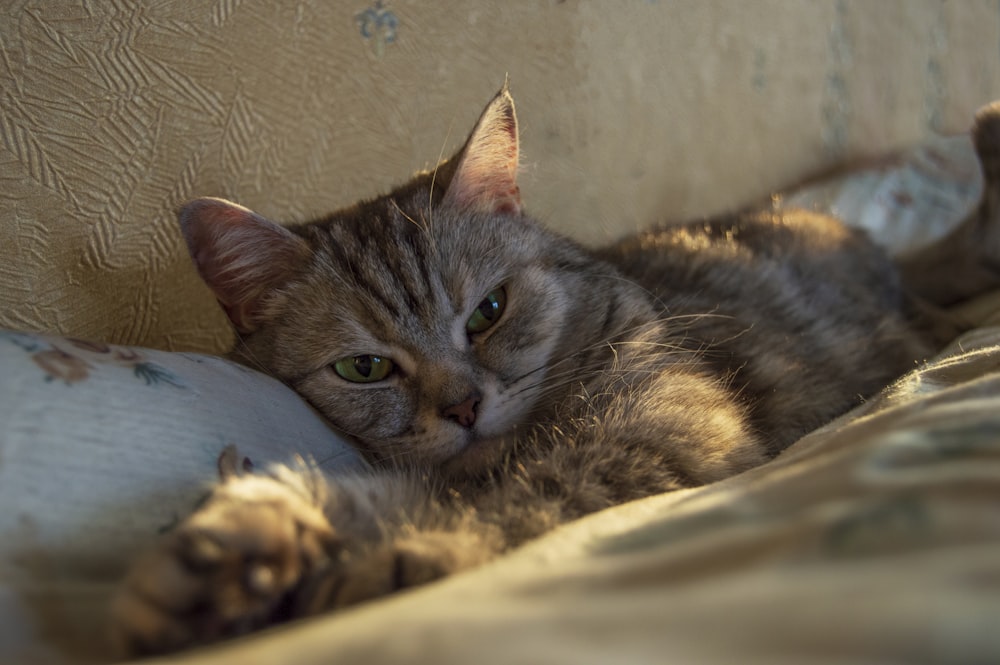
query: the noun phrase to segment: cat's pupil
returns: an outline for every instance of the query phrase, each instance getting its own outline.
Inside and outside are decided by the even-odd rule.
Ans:
[[[373,356],[369,355],[354,356],[354,367],[359,374],[364,377],[370,377],[373,366]],[[375,363],[378,359],[374,359]]]
[[[484,318],[491,322],[496,318],[499,310],[499,301],[492,295],[482,301],[479,306],[478,310]]]

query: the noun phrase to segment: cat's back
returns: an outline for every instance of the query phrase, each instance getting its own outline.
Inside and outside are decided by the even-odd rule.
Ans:
[[[697,354],[731,381],[736,394],[749,405],[755,426],[767,434],[774,453],[802,434],[835,417],[909,369],[928,349],[906,317],[905,302],[893,263],[862,231],[848,228],[835,219],[805,211],[741,214],[676,226],[664,226],[636,234],[597,251],[599,257],[610,262],[653,297],[673,339]]]
[[[806,288],[824,283],[871,293],[876,299],[892,306],[897,298],[898,284],[891,261],[861,230],[849,228],[834,218],[803,210],[781,212],[757,212],[736,214],[678,225],[663,225],[628,236],[598,251],[600,257],[611,262],[658,297],[669,296],[678,291],[696,289],[725,296],[744,291],[753,292],[752,287],[768,284],[769,288],[795,294]],[[821,299],[826,294],[818,292],[811,295]]]

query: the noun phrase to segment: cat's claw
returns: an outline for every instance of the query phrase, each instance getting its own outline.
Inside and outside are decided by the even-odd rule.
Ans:
[[[230,480],[217,487],[205,505],[164,539],[160,546],[135,564],[112,604],[112,636],[119,653],[130,656],[166,652],[232,637],[280,621],[303,578],[323,565],[337,546],[335,533],[313,497],[299,488],[266,476],[247,476]]]

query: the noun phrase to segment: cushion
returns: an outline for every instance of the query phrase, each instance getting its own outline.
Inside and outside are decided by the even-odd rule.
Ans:
[[[333,615],[303,621],[206,650],[180,654],[158,661],[189,665],[222,665],[233,662],[289,662],[311,665],[339,662],[392,663],[414,658],[440,664],[532,662],[868,663],[906,661],[999,662],[1000,644],[993,622],[1000,613],[1000,524],[996,513],[1000,486],[1000,292],[965,306],[965,315],[982,322],[933,360],[850,413],[802,439],[768,465],[715,484],[619,506],[566,526],[492,564],[425,587]],[[218,358],[100,345],[68,339],[4,333],[0,337],[0,423],[0,618],[0,662],[77,664],[106,661],[103,627],[107,597],[129,559],[193,506],[224,464],[287,459],[288,451],[310,456],[330,472],[364,463],[289,389],[251,370]]]
[[[0,507],[0,637],[0,662],[60,662],[102,652],[103,606],[109,586],[141,549],[150,545],[158,533],[188,513],[219,473],[220,465],[262,465],[298,454],[329,471],[364,465],[359,456],[295,393],[274,379],[222,358],[101,344],[79,340],[0,331]]]

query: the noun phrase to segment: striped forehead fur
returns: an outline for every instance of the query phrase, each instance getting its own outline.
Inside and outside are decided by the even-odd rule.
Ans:
[[[426,207],[426,195],[419,191],[404,206],[392,199],[379,206],[368,206],[349,215],[332,217],[324,223],[300,227],[299,231],[313,243],[319,268],[355,299],[362,301],[372,322],[383,326],[405,324],[407,320],[425,327],[442,316],[461,316],[509,275],[511,264],[510,244],[531,245],[533,235],[507,223],[499,224],[497,219],[486,213],[460,213],[439,207],[429,214]]]

